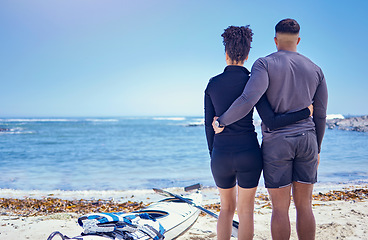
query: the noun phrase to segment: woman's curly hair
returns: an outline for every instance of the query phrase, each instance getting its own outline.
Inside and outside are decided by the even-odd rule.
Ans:
[[[225,47],[225,51],[231,59],[232,61],[237,62],[244,62],[249,53],[251,46],[252,38],[253,34],[251,29],[249,28],[249,24],[245,26],[238,27],[234,26],[230,26],[226,29],[225,29],[223,34],[221,35],[223,38],[223,43]]]

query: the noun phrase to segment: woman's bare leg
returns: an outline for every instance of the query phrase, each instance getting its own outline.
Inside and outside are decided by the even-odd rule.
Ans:
[[[257,187],[249,189],[238,187],[238,197],[237,210],[239,218],[238,240],[239,239],[244,240],[253,239],[254,229],[254,203],[255,195],[257,188]]]
[[[229,189],[225,189],[217,188],[219,189],[221,204],[221,208],[217,224],[217,239],[220,240],[229,240],[231,236],[232,230],[232,222],[236,207],[236,187],[234,187]]]

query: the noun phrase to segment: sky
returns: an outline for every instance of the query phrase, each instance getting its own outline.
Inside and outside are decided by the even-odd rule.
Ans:
[[[298,51],[309,58],[322,68],[328,85],[329,95],[328,114],[368,115],[367,47],[368,31],[368,19],[366,15],[368,0],[336,1],[329,0],[321,1],[277,1],[155,0],[1,0],[0,5],[0,117],[73,117],[94,116],[99,117],[122,116],[203,116],[203,93],[209,79],[222,72],[226,65],[221,33],[230,25],[239,26],[250,25],[254,33],[251,52],[245,66],[250,69],[255,60],[277,50],[273,41],[275,24],[285,18],[295,18],[301,27]]]

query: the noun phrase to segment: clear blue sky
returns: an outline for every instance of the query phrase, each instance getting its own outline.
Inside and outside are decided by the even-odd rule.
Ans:
[[[254,32],[253,45],[246,65],[249,69],[255,60],[276,50],[273,40],[275,23],[284,18],[295,18],[301,26],[301,41],[298,51],[310,58],[323,69],[329,88],[328,114],[336,113],[361,115],[368,114],[367,48],[368,30],[367,10],[368,0],[354,1],[254,1],[172,0],[31,0],[1,0],[0,5],[0,103],[0,117],[65,116],[132,116],[203,115],[203,93],[209,78],[222,72],[225,66],[224,51],[221,35],[224,29],[231,25],[237,26],[250,24]]]

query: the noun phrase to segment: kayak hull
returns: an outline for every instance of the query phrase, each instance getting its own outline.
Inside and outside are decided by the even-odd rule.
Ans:
[[[200,210],[194,206],[176,198],[167,198],[155,203],[154,203],[143,209],[130,213],[126,213],[126,215],[145,213],[160,223],[165,230],[164,233],[165,240],[175,239],[185,233],[196,221],[199,215]],[[121,240],[126,239],[122,236],[118,234],[113,237],[110,237],[105,235],[101,236],[95,235],[81,235],[68,239],[81,240],[105,240],[110,239],[117,240]],[[185,197],[191,200],[195,204],[199,206],[202,200],[202,195],[198,192]],[[152,238],[145,234],[137,231],[133,234],[134,236],[133,240],[148,240]],[[56,236],[51,240],[58,240],[62,238]],[[120,215],[124,216],[125,214]]]

